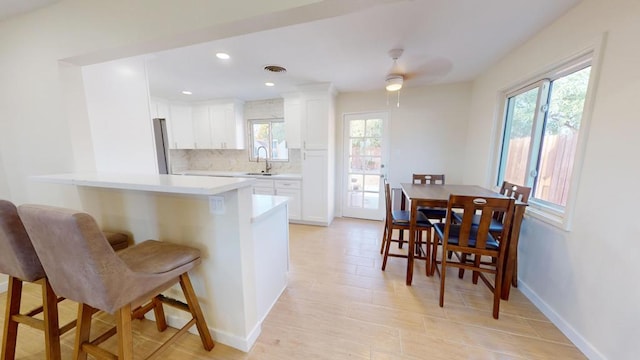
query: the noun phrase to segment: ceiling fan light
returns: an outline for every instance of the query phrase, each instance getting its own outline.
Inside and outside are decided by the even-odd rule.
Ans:
[[[403,77],[401,76],[391,76],[386,78],[386,90],[389,91],[397,91],[401,89],[403,85]]]

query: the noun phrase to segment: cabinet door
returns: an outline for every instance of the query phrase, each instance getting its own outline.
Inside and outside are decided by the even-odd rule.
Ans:
[[[245,148],[245,131],[242,104],[240,103],[226,105],[224,111],[225,127],[224,146],[228,149],[236,149],[240,150]]]
[[[216,149],[224,149],[225,142],[226,138],[226,128],[225,109],[225,105],[210,105],[209,108],[211,129],[212,147]]]
[[[276,195],[289,197],[288,205],[289,215],[290,220],[301,220],[301,207],[300,190],[296,189],[282,189],[276,188]]]
[[[266,195],[274,195],[274,190],[271,186],[271,188],[265,187],[255,187],[254,185],[253,189],[253,193],[255,194]]]
[[[328,194],[328,162],[327,151],[303,151],[302,172],[302,216],[303,220],[324,223],[328,223],[329,219],[328,208],[329,203]]]
[[[194,136],[195,147],[198,149],[208,149],[215,148],[213,145],[211,133],[210,116],[209,107],[205,105],[203,106],[197,106],[193,107],[192,113],[192,117]]]
[[[328,147],[329,131],[329,103],[328,98],[305,98],[304,103],[304,114],[303,118],[304,120],[303,131],[304,135],[302,140],[303,142],[303,149],[312,150],[326,150]]]
[[[284,117],[287,148],[292,149],[301,149],[301,144],[300,138],[301,136],[301,104],[299,98],[284,98]]]
[[[170,144],[170,148],[175,149],[194,149],[194,135],[192,117],[192,111],[190,106],[184,105],[170,104],[170,131],[170,138],[172,141]]]

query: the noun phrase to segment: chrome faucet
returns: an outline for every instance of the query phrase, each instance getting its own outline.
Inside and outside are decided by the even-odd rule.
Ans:
[[[270,169],[271,171],[271,166],[268,161],[268,152],[265,146],[259,146],[257,150],[257,158],[256,162],[259,162],[260,158],[260,149],[264,149],[265,155],[265,169],[264,173],[269,173]]]

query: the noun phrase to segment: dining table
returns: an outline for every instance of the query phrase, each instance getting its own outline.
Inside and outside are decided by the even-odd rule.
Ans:
[[[506,196],[497,192],[475,185],[423,184],[401,183],[402,193],[402,203],[403,211],[406,203],[410,203],[410,210],[413,219],[419,208],[423,206],[442,208],[447,208],[449,198],[451,194],[482,197],[506,198]],[[521,224],[526,209],[527,203],[516,200],[514,213],[508,239],[501,239],[501,246],[506,246],[506,261],[504,262],[503,277],[503,285],[501,295],[501,299],[508,300],[511,286],[506,285],[512,283],[516,265],[518,242]],[[413,277],[414,257],[414,251],[409,250],[408,255],[406,278],[406,285],[411,285]],[[415,222],[413,220],[410,225],[410,229],[408,249],[414,249],[416,238]]]

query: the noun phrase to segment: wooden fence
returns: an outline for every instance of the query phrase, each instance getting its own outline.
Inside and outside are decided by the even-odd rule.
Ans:
[[[559,205],[565,206],[567,199],[577,144],[578,134],[545,135],[540,157],[541,161],[538,176],[538,182],[535,191],[534,197]],[[526,184],[525,179],[528,154],[531,137],[511,139],[508,152],[505,180],[518,184]]]

